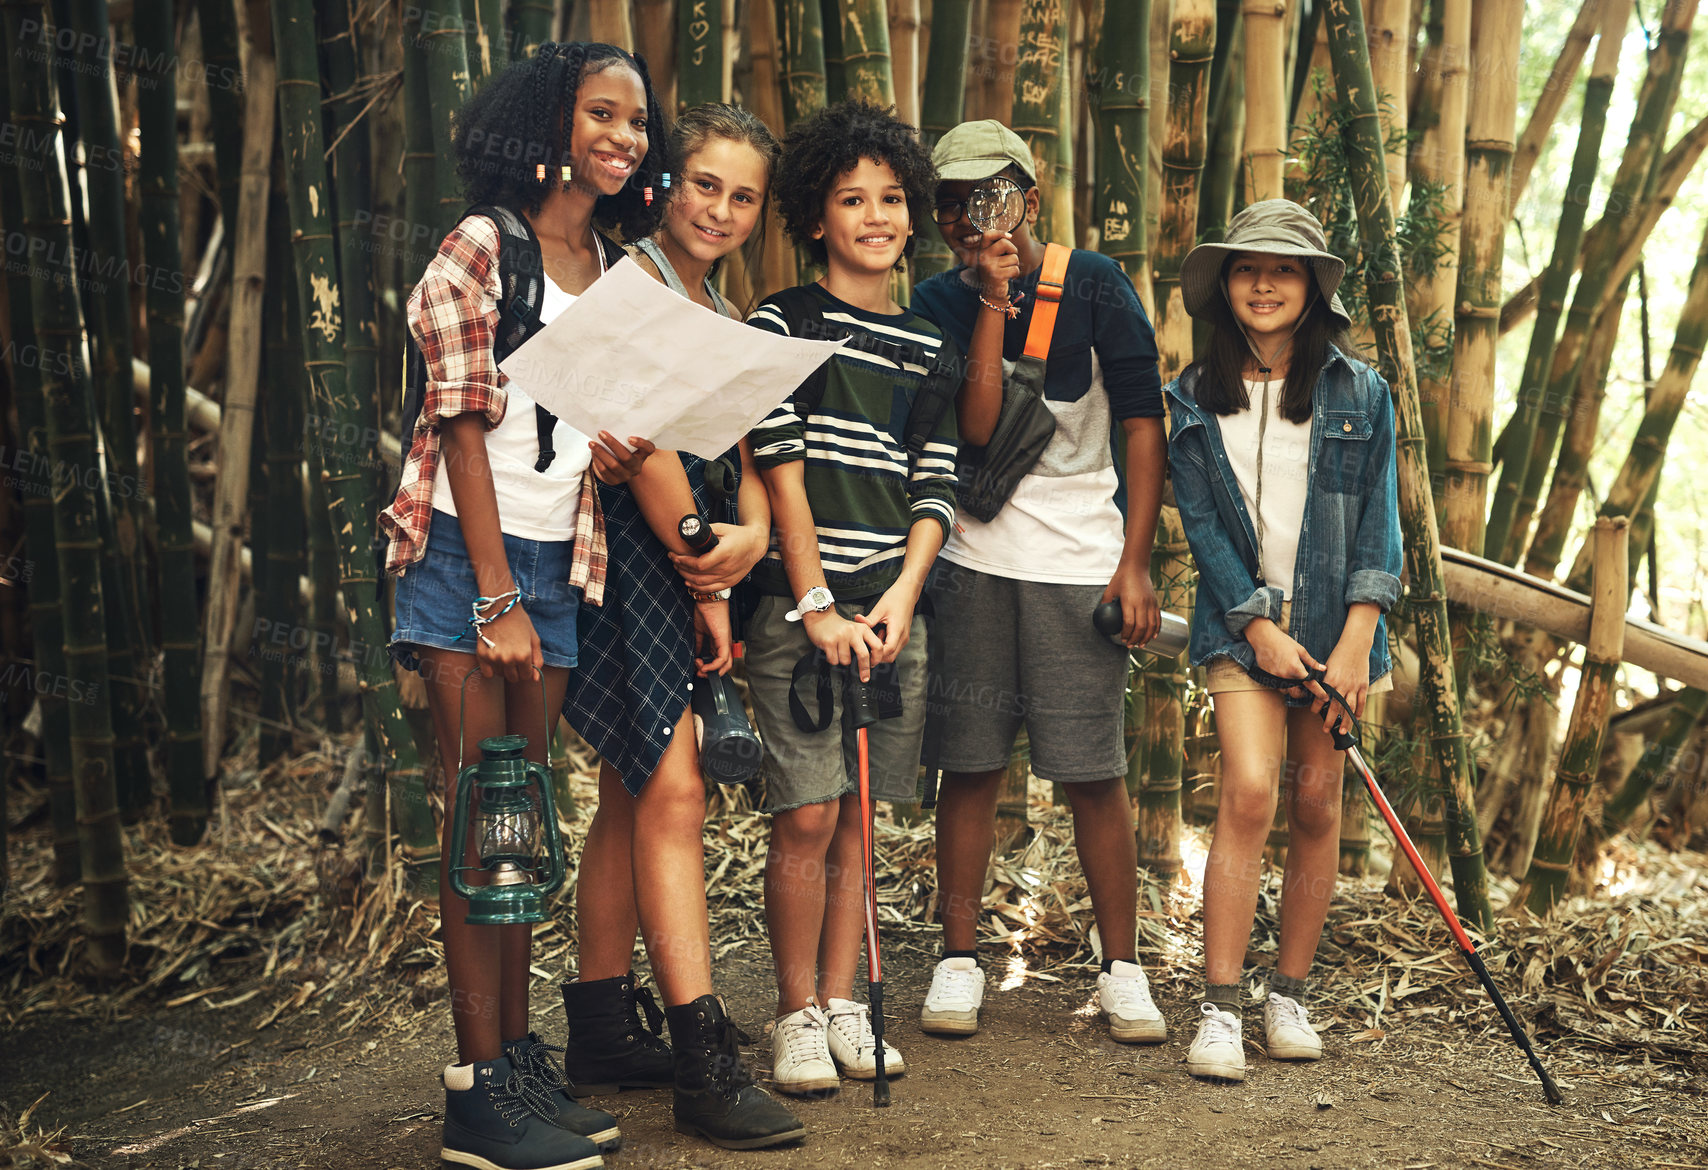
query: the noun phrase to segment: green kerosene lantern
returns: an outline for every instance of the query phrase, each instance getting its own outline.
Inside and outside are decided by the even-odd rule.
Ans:
[[[518,734],[484,738],[479,745],[482,759],[459,772],[454,805],[451,886],[470,903],[466,921],[478,925],[538,924],[547,920],[546,899],[560,888],[566,878],[549,769],[524,758],[528,740]],[[471,818],[477,840],[478,865],[464,864]],[[486,884],[471,885],[462,876],[471,871],[486,873]]]

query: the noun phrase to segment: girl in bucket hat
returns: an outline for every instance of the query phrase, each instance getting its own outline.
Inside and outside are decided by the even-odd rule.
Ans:
[[[1324,692],[1308,675],[1319,670],[1362,714],[1366,696],[1392,688],[1383,615],[1399,597],[1401,557],[1392,405],[1386,381],[1347,351],[1350,319],[1336,295],[1345,264],[1326,250],[1322,227],[1303,207],[1279,198],[1251,205],[1234,218],[1223,241],[1196,246],[1182,266],[1184,307],[1211,325],[1210,344],[1165,392],[1172,408],[1169,459],[1177,504],[1199,574],[1190,644],[1191,663],[1206,668],[1222,754],[1220,805],[1204,880],[1205,990],[1187,1068],[1193,1075],[1241,1081],[1245,1070],[1240,1020],[1242,965],[1255,913],[1261,855],[1279,795],[1284,793],[1290,834],[1282,901],[1280,948],[1263,1011],[1269,1057],[1314,1061],[1323,1051],[1305,1008],[1305,985],[1337,875],[1342,759],[1329,734],[1329,720],[1309,708]]]

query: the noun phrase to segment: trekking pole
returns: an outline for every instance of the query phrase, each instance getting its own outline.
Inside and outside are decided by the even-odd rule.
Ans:
[[[869,984],[869,998],[875,1054],[874,1107],[890,1106],[890,1090],[885,1071],[885,1059],[882,970],[879,949],[875,872],[873,805],[871,794],[868,729],[880,719],[872,683],[859,680],[856,666],[851,663],[845,697],[856,729],[859,791],[863,845],[863,882],[865,893],[865,923]]]
[[[1337,723],[1331,734],[1336,748],[1347,753],[1386,823],[1447,924],[1468,964],[1501,1015],[1512,1037],[1524,1054],[1541,1083],[1547,1102],[1556,1105],[1564,1104],[1563,1095],[1540,1061],[1524,1029],[1496,987],[1482,959],[1382,791],[1362,753],[1361,725],[1344,697],[1324,680],[1323,672],[1312,670],[1305,680],[1279,680],[1285,682],[1316,682],[1346,713],[1351,730]],[[1325,715],[1329,705],[1326,701],[1317,712]]]

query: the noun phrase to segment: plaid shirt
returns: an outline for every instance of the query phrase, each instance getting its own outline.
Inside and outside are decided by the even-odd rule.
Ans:
[[[428,374],[423,401],[396,496],[378,520],[391,539],[386,570],[400,574],[424,556],[441,441],[439,423],[463,413],[482,413],[490,430],[503,420],[507,405],[506,378],[499,370],[492,351],[501,293],[498,254],[500,239],[496,225],[484,215],[466,217],[448,235],[408,300],[407,323],[423,355]],[[570,584],[582,589],[585,601],[596,606],[603,602],[608,556],[603,515],[590,472],[584,479],[575,526]]]

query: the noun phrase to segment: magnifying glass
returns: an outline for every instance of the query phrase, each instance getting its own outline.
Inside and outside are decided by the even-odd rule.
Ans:
[[[1024,193],[1018,183],[1004,176],[994,176],[978,182],[972,187],[967,200],[966,213],[970,222],[983,233],[1003,233],[1011,231],[1025,218],[1026,208]]]

